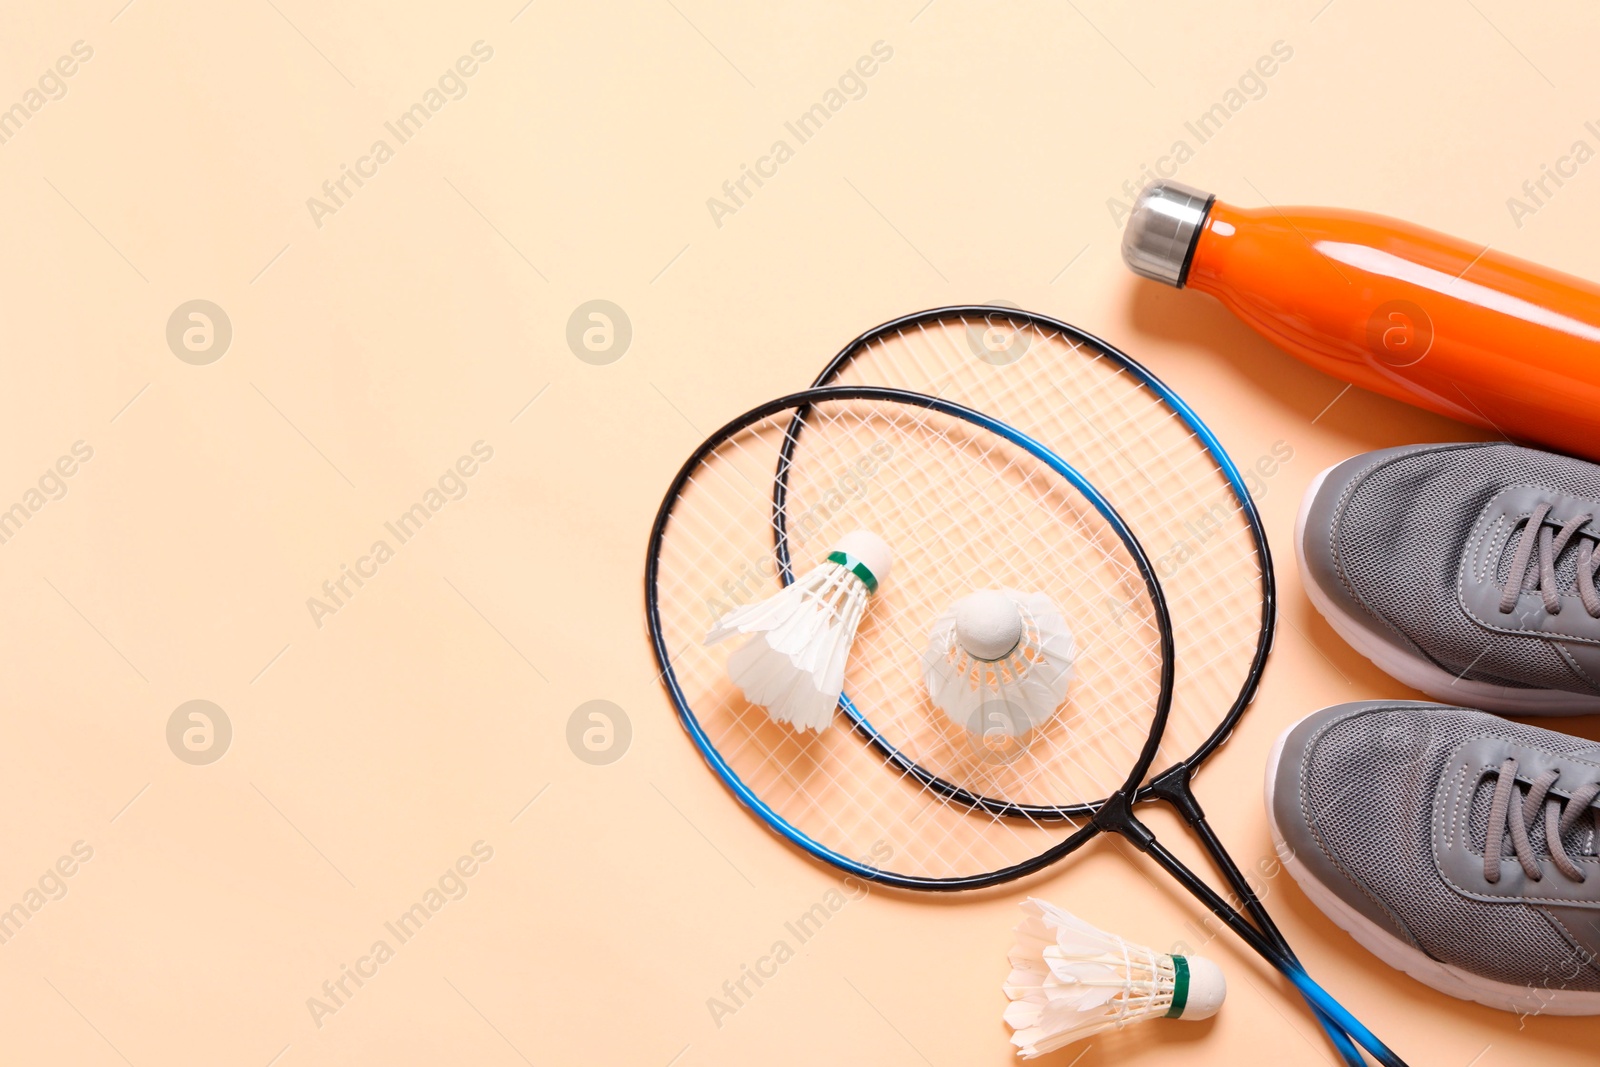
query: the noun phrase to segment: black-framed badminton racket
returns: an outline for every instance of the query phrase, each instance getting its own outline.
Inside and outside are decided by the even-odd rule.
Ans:
[[[847,344],[816,377],[813,387],[842,383],[876,384],[935,394],[986,412],[1042,441],[1072,462],[1115,503],[1142,542],[1153,546],[1174,621],[1178,657],[1176,692],[1162,750],[1137,798],[1162,800],[1174,808],[1200,840],[1238,902],[1279,951],[1294,960],[1294,953],[1210,825],[1192,789],[1193,775],[1230,734],[1257,690],[1275,632],[1275,585],[1270,550],[1250,486],[1262,492],[1293,449],[1277,441],[1242,472],[1207,426],[1180,396],[1142,365],[1102,339],[1048,316],[1005,307],[968,304],[914,313],[873,328]],[[775,478],[775,548],[781,564],[785,557],[783,522],[784,466],[794,460],[802,426],[798,421]],[[1346,1063],[1360,1064],[1360,1055],[1338,1030],[1321,1022]]]
[[[1120,832],[1149,854],[1299,988],[1324,1016],[1387,1065],[1401,1062],[1269,939],[1155,840],[1130,811],[1162,749],[1174,694],[1174,629],[1155,560],[1093,482],[1026,433],[951,401],[895,389],[844,385],[782,397],[729,422],[698,448],[673,480],[651,532],[646,569],[647,619],[662,677],[686,730],[719,778],[769,827],[812,855],[862,878],[909,889],[952,890],[994,885],[1040,870],[1105,830]],[[1046,717],[990,731],[985,713],[968,718],[931,697],[932,635],[953,604],[978,591],[1004,591],[1028,606],[1029,648],[1042,650],[1067,630],[1069,674],[1064,702]],[[842,680],[841,715],[824,715],[817,729],[801,729],[745,695],[776,676],[746,669],[740,685],[728,676],[740,651],[706,643],[751,605],[783,602],[789,589],[838,589],[851,575],[868,591]],[[860,529],[888,542],[896,556],[881,584],[850,548]],[[828,663],[829,646],[795,655]],[[775,535],[793,567],[780,566],[772,547]],[[773,471],[781,472],[782,497],[772,501]]]

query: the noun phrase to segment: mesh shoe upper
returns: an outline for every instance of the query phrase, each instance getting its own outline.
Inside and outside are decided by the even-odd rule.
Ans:
[[[1497,618],[1475,615],[1464,605],[1461,583],[1464,556],[1473,545],[1493,553],[1485,581],[1508,582],[1521,530],[1501,515],[1491,527],[1485,510],[1510,487],[1520,487],[1525,497],[1569,498],[1565,508],[1581,515],[1587,497],[1600,513],[1600,465],[1506,444],[1459,444],[1392,449],[1357,457],[1331,472],[1308,519],[1304,547],[1313,579],[1371,621],[1385,639],[1459,677],[1504,686],[1600,693],[1600,641],[1558,639],[1534,624],[1523,629],[1499,627]],[[1577,550],[1581,536],[1572,537],[1553,561],[1556,583],[1575,596]],[[1538,596],[1525,597],[1519,616],[1543,610]]]
[[[1449,793],[1461,751],[1474,744],[1494,750],[1488,762],[1498,767],[1505,753],[1523,753],[1525,765],[1535,762],[1532,752],[1567,761],[1566,782],[1557,782],[1556,802],[1587,781],[1600,780],[1600,748],[1594,742],[1504,720],[1485,713],[1430,704],[1373,701],[1334,707],[1304,719],[1287,735],[1273,795],[1275,825],[1305,868],[1369,919],[1435,959],[1498,982],[1600,992],[1600,871],[1594,822],[1584,817],[1561,836],[1567,853],[1588,873],[1586,882],[1565,878],[1546,863],[1544,879],[1520,882],[1513,844],[1503,837],[1500,868],[1507,872],[1492,885],[1482,875],[1496,777],[1474,764],[1459,795]],[[1534,818],[1527,842],[1535,861],[1550,853],[1541,822]],[[1471,855],[1456,857],[1456,871],[1446,855],[1452,821],[1458,824],[1457,840]],[[1455,819],[1441,799],[1465,798]],[[1524,782],[1511,807],[1527,795]]]

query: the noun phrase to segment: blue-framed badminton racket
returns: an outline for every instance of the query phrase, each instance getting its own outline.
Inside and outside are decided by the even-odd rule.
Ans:
[[[1007,307],[972,305],[932,309],[901,317],[867,331],[846,345],[817,376],[813,386],[853,383],[900,387],[944,397],[991,414],[1039,439],[1073,463],[1118,506],[1138,538],[1151,547],[1173,617],[1177,648],[1176,689],[1160,756],[1139,796],[1170,804],[1202,841],[1228,886],[1263,933],[1291,960],[1294,954],[1260,901],[1258,893],[1221,844],[1192,789],[1193,776],[1230,734],[1257,691],[1275,633],[1276,592],[1270,550],[1253,495],[1268,492],[1283,463],[1293,459],[1288,441],[1264,442],[1242,471],[1190,405],[1146,367],[1100,338],[1051,317]],[[782,457],[775,484],[776,552],[784,559],[782,464],[795,459],[798,431]],[[1324,1020],[1324,1027],[1347,1065],[1363,1062],[1353,1044]]]

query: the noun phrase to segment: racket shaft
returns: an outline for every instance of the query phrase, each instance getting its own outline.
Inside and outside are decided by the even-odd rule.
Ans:
[[[1303,971],[1303,967],[1255,892],[1211,828],[1193,795],[1189,792],[1186,804],[1175,805],[1198,838],[1232,890],[1268,941],[1296,967]],[[1350,1035],[1324,1012],[1316,999],[1306,996],[1306,1001],[1344,1061],[1351,1067],[1363,1067],[1365,1061]]]

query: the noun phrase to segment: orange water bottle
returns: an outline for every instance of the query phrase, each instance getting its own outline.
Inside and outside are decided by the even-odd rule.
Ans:
[[[1209,292],[1265,338],[1314,367],[1354,384],[1502,434],[1600,461],[1600,286],[1436,231],[1371,214],[1324,208],[1240,209],[1178,182],[1158,181],[1143,190],[1128,221],[1122,248],[1125,261],[1136,273],[1171,285]]]

